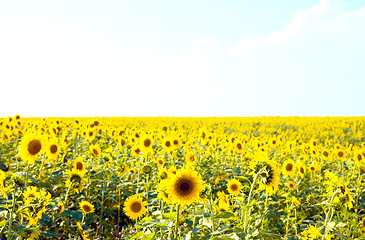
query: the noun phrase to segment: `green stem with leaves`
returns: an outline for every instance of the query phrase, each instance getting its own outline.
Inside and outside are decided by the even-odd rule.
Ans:
[[[178,235],[178,230],[179,220],[179,216],[180,204],[177,204],[177,212],[175,226],[174,239],[177,239]]]
[[[10,239],[12,238],[10,234],[11,234],[12,223],[14,210],[15,210],[15,196],[17,187],[15,185],[14,188],[12,196],[12,205],[9,218],[8,231],[8,232],[7,236],[8,240],[12,240]]]
[[[326,229],[327,227],[328,221],[329,223],[332,218],[333,214],[333,209],[331,205],[335,196],[339,193],[339,192],[338,188],[333,194],[330,201],[330,206],[327,213],[326,212],[326,216],[324,226],[324,234],[322,236],[322,240],[324,240],[327,234],[327,229]],[[330,211],[331,212],[331,216],[329,219]]]
[[[253,191],[254,186],[258,176],[261,172],[260,170],[259,172],[255,174],[250,190],[245,210],[243,207],[241,215],[241,222],[242,220],[243,215],[244,217],[244,232],[246,232],[248,224],[248,216],[250,212],[250,208],[249,210],[247,210],[249,206]],[[244,214],[243,213],[244,210]]]

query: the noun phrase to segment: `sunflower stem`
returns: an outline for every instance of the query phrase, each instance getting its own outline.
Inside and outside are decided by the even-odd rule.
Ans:
[[[39,180],[38,181],[42,180],[42,174],[43,176],[42,170],[43,172],[44,163],[45,159],[44,161],[45,158],[44,155],[42,157],[40,171],[39,176]]]
[[[73,183],[73,181],[71,181],[69,186],[67,190],[64,202],[65,209],[67,205],[67,200],[70,189]]]
[[[252,182],[249,194],[247,203],[246,207],[244,211],[245,211],[244,213],[244,232],[246,232],[248,223],[248,216],[246,215],[249,215],[251,209],[250,208],[247,212],[248,206],[249,206],[252,194],[255,183],[259,174],[261,174],[261,171],[260,171],[256,173],[254,177],[253,182]],[[243,214],[241,214],[241,218],[242,218]],[[243,213],[243,208],[242,211]]]
[[[102,179],[102,192],[101,207],[101,212],[100,219],[99,221],[101,225],[102,223],[103,214],[104,206],[104,173],[102,173],[103,178]]]
[[[25,183],[25,188],[27,188],[28,184],[29,170],[29,164],[27,164],[26,174]]]
[[[326,237],[327,233],[327,229],[326,229],[327,227],[328,221],[329,223],[332,218],[333,214],[333,209],[331,205],[334,198],[339,192],[338,188],[333,194],[330,201],[330,206],[327,213],[326,212],[326,216],[324,226],[324,234],[322,236],[322,240],[324,240]],[[328,218],[330,214],[331,211],[331,216],[332,217]]]
[[[12,240],[10,239],[12,238],[10,234],[11,234],[12,222],[13,215],[15,207],[15,200],[16,188],[18,187],[14,186],[14,188],[12,196],[12,207],[10,212],[8,228],[8,232],[7,236],[8,240]]]
[[[149,178],[149,174],[147,174],[146,179],[146,184],[145,182],[146,188],[146,197],[148,203],[149,201],[148,196],[149,192],[148,185]],[[149,214],[149,205],[146,206],[147,214],[146,214],[148,218]]]
[[[175,226],[175,234],[174,239],[177,239],[178,235],[178,228],[179,216],[180,204],[177,204],[177,212]]]

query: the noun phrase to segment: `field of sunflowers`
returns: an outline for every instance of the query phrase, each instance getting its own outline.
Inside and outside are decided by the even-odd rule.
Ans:
[[[166,117],[134,118],[24,118],[17,116],[0,119],[0,239],[216,239],[365,239],[365,117],[260,117],[170,118]]]

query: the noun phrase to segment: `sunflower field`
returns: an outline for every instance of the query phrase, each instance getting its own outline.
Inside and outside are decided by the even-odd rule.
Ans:
[[[365,117],[255,117],[175,118],[171,117],[121,118],[24,118],[17,116],[0,119],[0,239],[200,239],[365,239]]]

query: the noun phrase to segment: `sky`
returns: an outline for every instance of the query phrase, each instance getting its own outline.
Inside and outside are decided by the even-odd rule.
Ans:
[[[161,116],[365,116],[365,2],[361,0],[308,0],[304,1],[282,0],[240,0],[222,1],[216,0],[182,1],[160,0],[153,1],[145,0],[130,1],[122,0],[96,1],[88,0],[0,1],[0,117],[19,115],[25,117]]]

